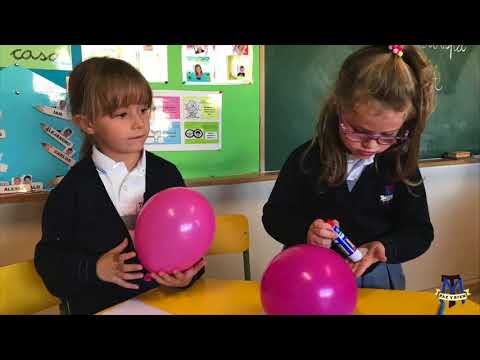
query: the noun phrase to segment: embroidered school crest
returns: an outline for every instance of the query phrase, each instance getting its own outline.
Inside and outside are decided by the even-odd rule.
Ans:
[[[392,185],[386,185],[385,187],[384,194],[382,195],[380,195],[380,200],[384,206],[385,205],[388,206],[393,198],[394,196],[395,185],[391,184]]]

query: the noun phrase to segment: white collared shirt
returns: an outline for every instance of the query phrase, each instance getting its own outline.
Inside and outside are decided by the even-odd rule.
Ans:
[[[101,152],[93,145],[92,152],[92,159],[96,167],[100,177],[109,196],[117,211],[129,230],[135,230],[134,229],[137,215],[143,205],[144,195],[146,187],[146,155],[144,149],[141,157],[133,170],[129,172],[124,162],[116,162]],[[132,231],[130,232],[133,237]]]
[[[351,192],[361,175],[365,167],[373,163],[375,155],[373,155],[366,159],[361,159],[353,157],[351,154],[347,154],[347,175],[346,179],[348,188],[350,192]]]

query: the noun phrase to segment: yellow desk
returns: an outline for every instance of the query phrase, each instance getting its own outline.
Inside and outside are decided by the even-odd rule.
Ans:
[[[254,281],[228,280],[220,280],[204,278],[198,281],[189,289],[185,290],[162,288],[152,290],[137,297],[144,303],[172,314],[185,315],[259,315],[264,314],[260,298],[259,283]],[[439,306],[439,302],[434,293],[390,290],[368,289],[359,289],[358,303],[355,314],[360,315],[435,315]],[[464,304],[458,303],[450,309],[446,306],[445,315],[480,315],[480,305],[468,300]]]

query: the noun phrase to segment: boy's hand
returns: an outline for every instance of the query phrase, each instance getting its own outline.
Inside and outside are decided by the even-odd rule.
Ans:
[[[172,276],[166,273],[161,272],[157,273],[151,273],[152,278],[158,283],[170,287],[185,287],[189,285],[192,279],[207,263],[204,257],[202,259],[190,268],[182,272],[180,271],[174,271]]]
[[[143,273],[134,271],[140,271],[143,267],[139,264],[124,264],[124,262],[137,256],[135,252],[123,253],[121,252],[127,247],[128,243],[127,239],[124,239],[120,244],[100,257],[96,265],[97,276],[102,280],[106,282],[114,283],[122,287],[130,289],[139,289],[138,285],[131,283],[125,280],[139,279],[143,278]]]

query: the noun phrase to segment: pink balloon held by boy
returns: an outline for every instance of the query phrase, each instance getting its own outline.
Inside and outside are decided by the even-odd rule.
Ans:
[[[207,199],[199,193],[191,189],[180,187],[175,187],[164,190],[155,195],[144,205],[137,218],[134,243],[138,258],[143,266],[149,272],[143,279],[150,282],[156,273],[171,274],[187,270],[197,264],[207,252],[213,240],[215,231],[215,214]]]

